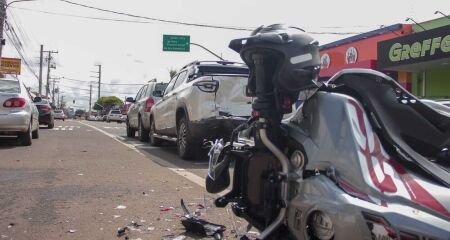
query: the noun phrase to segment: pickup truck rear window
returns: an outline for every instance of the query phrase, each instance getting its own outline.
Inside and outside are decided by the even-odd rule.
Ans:
[[[198,76],[207,75],[213,75],[228,74],[247,75],[249,74],[249,69],[244,67],[239,67],[221,66],[199,66]]]
[[[20,85],[19,81],[11,80],[0,80],[0,93],[20,93]]]

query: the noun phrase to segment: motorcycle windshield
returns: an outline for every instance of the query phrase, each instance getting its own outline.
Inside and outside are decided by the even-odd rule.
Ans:
[[[350,69],[341,71],[328,81],[327,85],[332,89],[331,91],[345,94],[353,97],[361,101],[369,114],[371,123],[384,141],[387,149],[396,154],[399,158],[409,162],[413,161],[420,167],[445,185],[450,187],[450,117],[424,103],[407,91],[393,79],[386,75],[375,71],[356,69]]]

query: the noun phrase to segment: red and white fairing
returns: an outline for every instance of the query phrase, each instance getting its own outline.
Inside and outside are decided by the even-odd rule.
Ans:
[[[364,180],[367,185],[374,190],[386,196],[396,196],[404,198],[433,210],[438,213],[450,218],[450,191],[446,188],[430,182],[405,168],[397,161],[387,154],[382,145],[378,136],[374,131],[360,103],[352,99],[348,99],[346,107],[352,130],[357,146],[357,154]],[[346,191],[360,198],[388,207],[388,201],[374,197],[367,193],[358,189],[348,182],[342,179],[339,182]]]

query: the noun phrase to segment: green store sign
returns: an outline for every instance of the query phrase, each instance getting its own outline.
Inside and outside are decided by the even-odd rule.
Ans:
[[[412,34],[404,37],[383,41],[378,43],[378,64],[380,68],[385,68],[389,67],[416,63],[445,58],[450,58],[450,26],[447,26]]]

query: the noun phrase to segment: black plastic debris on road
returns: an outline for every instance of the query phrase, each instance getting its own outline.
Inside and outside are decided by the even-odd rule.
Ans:
[[[184,215],[182,219],[182,224],[185,228],[186,232],[202,236],[214,237],[214,239],[223,239],[223,233],[226,229],[226,227],[222,225],[211,223],[196,216],[191,214],[185,205],[183,199],[181,199],[181,206],[184,212]]]
[[[119,228],[117,232],[117,237],[121,237],[125,235],[127,231],[133,230],[139,228],[141,225],[135,222],[133,222],[131,223],[126,226],[122,228]]]

